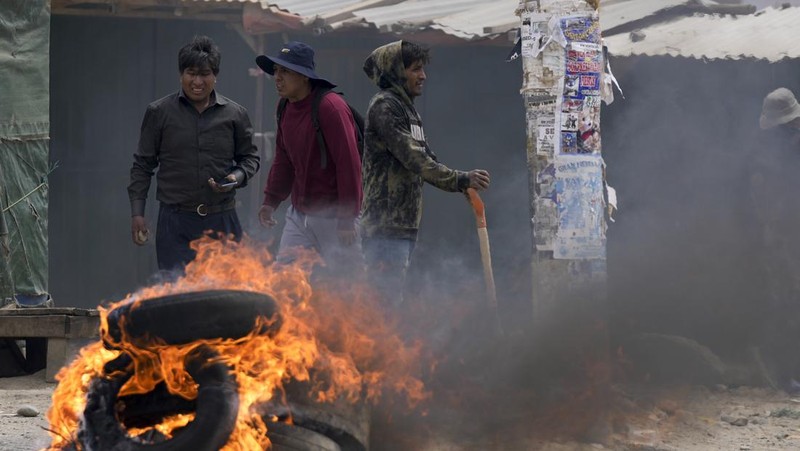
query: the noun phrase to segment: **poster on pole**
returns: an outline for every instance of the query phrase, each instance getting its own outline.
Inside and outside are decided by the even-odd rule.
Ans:
[[[520,36],[521,47],[520,54],[524,57],[538,57],[548,42],[547,38],[548,30],[547,16],[541,13],[528,12],[523,12],[521,17]]]
[[[556,157],[555,164],[555,193],[558,209],[558,227],[554,244],[554,259],[605,259],[605,241],[602,169],[603,163],[601,158],[589,156]]]
[[[556,186],[555,167],[552,160],[547,160],[548,162],[537,171],[535,183],[537,189],[535,193],[535,214],[533,221],[534,244],[538,251],[553,251],[554,245],[559,224]]]
[[[564,38],[565,71],[561,86],[561,104],[560,119],[558,119],[560,148],[557,154],[562,156],[599,155],[601,150],[600,135],[600,111],[601,77],[603,66],[600,41],[599,20],[595,14],[585,16],[563,17],[559,22]]]
[[[537,139],[536,146],[536,151],[537,155],[546,157],[551,160],[555,154],[555,137],[556,133],[555,120],[555,115],[541,115],[536,118],[536,135]]]
[[[558,216],[557,205],[554,201],[549,199],[540,198],[535,201],[536,214],[532,220],[533,226],[533,237],[535,246],[537,251],[553,251],[558,227]]]

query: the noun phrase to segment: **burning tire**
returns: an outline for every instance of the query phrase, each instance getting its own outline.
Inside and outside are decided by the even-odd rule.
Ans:
[[[343,449],[334,441],[326,436],[311,430],[298,426],[281,423],[268,423],[269,438],[272,444],[271,451],[343,451]]]
[[[236,425],[239,404],[236,377],[231,368],[217,359],[218,353],[206,344],[189,353],[184,362],[185,369],[198,385],[198,396],[192,401],[170,394],[161,383],[150,393],[119,397],[120,390],[133,375],[132,357],[126,353],[105,365],[103,376],[91,381],[78,440],[86,451],[216,451],[227,443]],[[108,333],[103,338],[105,347],[118,350],[123,340],[141,348],[147,348],[153,345],[182,345],[206,339],[239,339],[253,332],[272,336],[280,327],[281,323],[276,302],[266,294],[231,290],[210,290],[163,296],[135,303],[131,302],[115,308],[107,315]],[[166,437],[153,428],[172,415],[195,413],[194,420]],[[134,437],[127,433],[132,428],[151,429],[147,433]],[[267,320],[259,323],[259,316]]]
[[[286,437],[292,435],[292,441],[297,434],[305,434],[311,436],[311,432],[326,437],[337,446],[322,449],[348,451],[367,451],[369,442],[370,412],[369,404],[362,402],[352,403],[342,397],[331,402],[318,403],[310,397],[311,387],[308,382],[292,381],[285,386],[287,405],[272,403],[263,404],[258,407],[263,418],[276,417],[283,420],[291,417],[293,429],[282,428],[276,431],[273,426],[281,427],[283,423],[268,423],[269,437],[276,445],[276,451],[303,449],[290,447],[290,443],[285,443]]]
[[[128,303],[114,309],[108,315],[108,334],[111,339],[104,337],[104,344],[107,348],[116,349],[115,342],[121,341],[123,336],[137,346],[146,347],[156,339],[160,342],[168,344],[184,344],[203,339],[238,339],[252,332],[257,317],[263,317],[271,320],[258,332],[268,334],[280,328],[277,303],[265,294],[245,291],[225,290],[204,291],[174,294],[155,298],[136,303]]]
[[[195,419],[186,426],[173,432],[173,437],[168,439],[158,434],[145,439],[130,436],[120,422],[118,412],[126,407],[120,404],[118,397],[119,390],[132,375],[132,371],[118,372],[110,378],[97,379],[91,384],[84,413],[84,420],[78,438],[86,450],[119,451],[217,451],[226,444],[236,424],[239,402],[235,377],[228,366],[220,362],[208,363],[218,354],[206,346],[201,346],[186,358],[186,369],[198,385],[198,394],[194,404]],[[130,359],[124,355],[118,359]]]

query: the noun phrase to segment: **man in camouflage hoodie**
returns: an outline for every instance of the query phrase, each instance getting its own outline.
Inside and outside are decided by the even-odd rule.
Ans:
[[[387,303],[396,307],[402,303],[406,273],[417,237],[422,211],[422,192],[424,181],[447,192],[464,191],[470,187],[480,190],[488,188],[490,181],[488,172],[484,170],[461,171],[452,169],[438,162],[436,156],[426,142],[421,118],[414,106],[413,100],[421,95],[426,77],[424,67],[429,61],[429,50],[407,41],[397,41],[378,48],[365,60],[364,71],[381,90],[371,100],[366,117],[363,170],[364,200],[362,208],[363,250],[372,281]]]

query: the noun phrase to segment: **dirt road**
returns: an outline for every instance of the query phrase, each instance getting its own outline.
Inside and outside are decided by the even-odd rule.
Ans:
[[[549,451],[612,450],[695,451],[722,450],[800,450],[800,399],[794,399],[784,393],[760,388],[741,387],[736,389],[695,387],[676,389],[633,389],[628,387],[616,389],[625,402],[630,403],[636,415],[612,421],[606,443],[580,443],[568,440],[544,442],[536,438],[536,428],[530,426],[526,418],[505,418],[488,415],[463,414],[464,421],[471,421],[476,431],[481,429],[476,423],[483,421],[496,423],[490,428],[497,431],[490,436],[483,434],[464,434],[462,430],[450,430],[458,427],[459,422],[438,425],[434,433],[428,428],[422,428],[413,449],[421,451],[491,450],[514,451],[540,450]],[[44,416],[55,385],[46,383],[42,372],[30,376],[0,379],[0,451],[29,451],[45,449],[49,443]],[[21,417],[14,414],[25,404],[36,408],[41,414],[35,417]],[[432,416],[419,421],[429,423],[436,421],[436,412],[431,412]],[[381,451],[386,448],[379,443],[372,443],[372,451]]]
[[[46,430],[47,422],[44,415],[50,404],[50,398],[55,385],[44,382],[44,373],[43,371],[30,376],[9,378],[0,378],[0,451],[24,451],[37,450],[46,448],[50,441]],[[35,417],[25,417],[17,416],[16,412],[23,406],[32,406],[40,413]]]

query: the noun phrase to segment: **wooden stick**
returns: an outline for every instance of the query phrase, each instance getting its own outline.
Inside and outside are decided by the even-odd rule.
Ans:
[[[497,308],[498,304],[492,266],[491,255],[484,205],[477,191],[472,188],[468,188],[467,193],[475,215],[476,219],[484,277],[488,301],[494,313],[497,323],[498,330],[502,333]]]

